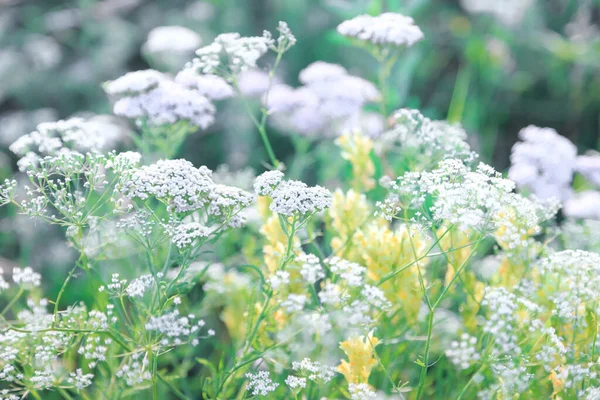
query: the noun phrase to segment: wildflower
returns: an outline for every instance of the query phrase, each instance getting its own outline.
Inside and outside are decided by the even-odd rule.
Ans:
[[[294,130],[302,135],[311,136],[318,134],[333,136],[339,136],[347,126],[348,120],[359,115],[366,103],[378,101],[380,97],[380,93],[372,83],[361,78],[348,74],[344,67],[319,61],[309,65],[300,72],[299,79],[303,86],[296,89],[283,85],[275,85],[265,98],[267,108],[274,113],[275,123]]]
[[[140,360],[143,353],[133,353],[127,362],[123,364],[115,374],[117,377],[124,380],[128,386],[134,386],[142,383],[142,382],[150,380],[152,377],[148,367],[149,362],[147,357],[144,357]]]
[[[268,171],[260,175],[255,179],[254,184],[254,190],[257,195],[264,196],[271,196],[274,190],[280,183],[284,179],[284,174],[280,171],[275,170],[273,171]]]
[[[4,279],[3,272],[2,268],[0,268],[0,291],[1,291],[9,289],[10,286],[8,282]]]
[[[364,275],[366,271],[366,268],[356,263],[350,262],[347,260],[342,259],[338,257],[331,257],[324,261],[330,266],[330,271],[341,276],[340,277],[344,279],[349,286],[358,286],[362,285]]]
[[[454,365],[461,369],[467,369],[481,358],[477,351],[476,346],[477,339],[465,333],[460,336],[460,341],[452,341],[449,349],[445,351],[446,355]]]
[[[290,180],[281,182],[271,194],[272,202],[270,206],[270,210],[278,214],[290,217],[296,215],[305,216],[322,211],[330,206],[331,202],[331,195],[328,190],[319,186],[309,187],[304,182]]]
[[[523,19],[526,13],[535,2],[532,0],[510,0],[501,5],[495,1],[491,0],[461,0],[461,6],[471,14],[489,13],[503,23],[509,26],[518,26]]]
[[[419,41],[423,39],[423,34],[419,27],[415,25],[413,19],[398,13],[384,13],[377,16],[365,15],[361,15],[343,22],[337,27],[337,31],[341,34],[345,36],[368,42],[375,45],[385,46],[389,45],[410,47]]]
[[[369,285],[365,285],[361,292],[361,293],[369,304],[378,309],[384,310],[388,309],[392,307],[392,303],[386,299],[384,292],[378,288],[374,286]]]
[[[334,377],[335,373],[334,368],[324,365],[317,361],[313,361],[309,358],[305,358],[300,362],[293,361],[292,366],[293,370],[299,372],[310,381],[320,382],[327,383]]]
[[[180,224],[174,228],[171,236],[171,240],[179,249],[183,249],[191,246],[196,240],[206,238],[211,234],[210,230],[206,227],[196,222],[186,223]]]
[[[336,139],[335,143],[342,149],[341,156],[352,164],[353,182],[353,186],[356,190],[363,188],[368,191],[376,186],[373,177],[375,173],[375,167],[370,157],[370,154],[373,147],[373,142],[367,137],[363,136],[357,132],[341,136]]]
[[[79,391],[88,386],[92,384],[92,379],[94,378],[94,374],[89,373],[84,375],[82,369],[78,368],[75,372],[71,372],[67,382],[73,385],[77,391]]]
[[[301,389],[306,387],[306,382],[307,382],[306,378],[301,378],[291,375],[290,375],[286,378],[285,382],[291,390]]]
[[[574,144],[566,138],[559,135],[553,128],[541,128],[531,125],[521,130],[518,135],[522,141],[515,144],[512,149],[511,156],[511,165],[508,175],[510,179],[514,180],[518,187],[528,189],[539,198],[546,199],[553,197],[564,201],[570,196],[571,192],[570,186],[576,165],[577,150]]]
[[[302,254],[296,258],[296,262],[301,263],[300,273],[304,281],[310,284],[313,284],[320,279],[324,278],[325,274],[320,264],[320,260],[315,255],[311,254]]]
[[[207,196],[212,188],[211,171],[205,167],[196,168],[188,161],[182,160],[161,160],[149,166],[144,166],[132,172],[131,176],[123,178],[121,182],[121,189],[124,195],[131,199],[137,198],[144,200],[154,197],[168,205],[169,208],[176,212],[185,212],[195,210],[207,204],[208,200]]]
[[[201,43],[201,39],[199,35],[190,29],[180,26],[159,26],[150,31],[146,41],[142,47],[143,51],[153,54],[170,53],[184,53],[192,52],[198,48]]]
[[[350,383],[348,387],[352,400],[373,399],[377,397],[375,392],[372,389],[367,383],[362,383],[356,384]]]
[[[15,283],[21,286],[30,287],[35,287],[40,286],[41,282],[41,274],[37,273],[30,267],[26,267],[22,269],[15,267],[13,269],[13,273],[12,278]]]
[[[376,364],[374,356],[374,347],[380,341],[370,333],[367,337],[363,336],[356,337],[352,337],[340,344],[340,348],[346,353],[349,361],[342,360],[340,365],[337,367],[337,371],[343,374],[349,384],[367,383],[372,369]]]
[[[277,271],[274,275],[269,278],[269,284],[270,282],[272,288],[276,290],[280,288],[282,285],[286,285],[289,284],[290,280],[290,273],[286,271]]]
[[[175,78],[176,82],[188,88],[196,91],[202,95],[212,100],[221,100],[232,97],[234,94],[233,88],[220,76],[212,74],[198,74],[191,68],[185,68],[177,74]]]
[[[204,320],[199,320],[194,323],[192,315],[182,316],[181,317],[178,310],[173,310],[157,317],[153,316],[148,321],[145,326],[146,331],[151,332],[155,332],[161,335],[160,345],[164,347],[169,346],[176,346],[193,340],[192,336],[196,334],[200,328],[204,326]]]
[[[138,95],[149,92],[153,89],[157,88],[160,83],[169,79],[166,75],[157,71],[149,69],[129,72],[115,80],[107,82],[104,86],[104,90],[108,95],[121,97]]]
[[[104,149],[107,143],[102,131],[96,126],[81,118],[73,118],[66,120],[61,120],[54,122],[47,122],[39,124],[35,130],[29,134],[21,136],[8,148],[14,153],[22,158],[18,161],[19,169],[24,172],[31,167],[36,167],[44,157],[50,156],[54,157],[75,152],[100,151]]]
[[[209,100],[198,92],[187,88],[175,82],[168,80],[161,80],[156,87],[148,91],[133,95],[122,97],[114,103],[113,112],[117,115],[136,120],[142,123],[146,123],[152,126],[160,126],[166,124],[174,124],[180,121],[184,121],[200,129],[206,129],[214,123],[215,106]]]
[[[255,68],[257,60],[268,51],[273,42],[270,34],[266,34],[261,37],[242,37],[237,33],[226,33],[218,35],[211,44],[201,48],[196,51],[197,58],[193,59],[187,67],[198,71],[204,74],[208,74],[225,72],[227,74],[236,74],[250,68]]]
[[[453,125],[446,122],[432,120],[422,115],[418,110],[406,109],[399,109],[392,116],[394,123],[391,129],[383,133],[376,141],[375,145],[378,152],[399,151],[405,157],[411,157],[417,162],[416,169],[429,169],[429,167],[436,167],[441,160],[449,158],[455,158],[470,161],[476,157],[466,141],[467,135],[464,129],[459,125]]]
[[[585,191],[577,193],[567,200],[564,203],[563,211],[566,216],[574,218],[589,219],[600,219],[600,210],[597,206],[600,202],[600,192],[596,191]]]
[[[307,300],[306,296],[302,294],[293,294],[293,293],[288,296],[286,300],[281,303],[281,306],[289,313],[298,312],[302,311]]]
[[[154,284],[155,280],[154,276],[150,274],[146,274],[139,277],[131,281],[125,290],[125,294],[131,297],[142,297],[146,291],[148,289]]]
[[[596,153],[591,153],[593,154],[578,156],[576,160],[575,170],[582,175],[592,183],[597,186],[600,186],[600,154]]]
[[[278,383],[275,383],[270,379],[269,372],[265,371],[260,371],[256,374],[248,373],[244,376],[248,379],[247,388],[253,396],[267,396],[271,392],[275,391],[279,385]]]

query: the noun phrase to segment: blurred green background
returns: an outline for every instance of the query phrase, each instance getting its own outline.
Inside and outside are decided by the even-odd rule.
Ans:
[[[111,106],[100,84],[132,70],[158,68],[141,50],[149,32],[155,27],[169,25],[185,26],[197,32],[205,45],[221,32],[239,32],[244,35],[260,35],[263,29],[274,30],[279,20],[287,21],[299,43],[287,54],[278,72],[279,79],[295,87],[299,71],[316,59],[342,64],[353,74],[375,81],[377,72],[374,60],[336,33],[335,27],[342,21],[363,13],[399,12],[413,17],[425,34],[425,39],[404,54],[391,74],[392,102],[395,107],[419,108],[428,117],[462,122],[469,133],[471,143],[485,161],[502,170],[508,166],[510,151],[520,129],[530,124],[553,127],[577,144],[581,153],[589,149],[598,149],[600,126],[600,0],[286,0],[230,0],[218,1],[154,0],[57,1],[0,0],[0,161],[2,178],[13,174],[15,160],[6,149],[17,137],[34,129],[36,122],[66,118],[82,112],[109,114]],[[253,126],[236,101],[232,100],[218,105],[218,122],[206,132],[190,136],[181,156],[214,169],[218,164],[229,163],[234,170],[248,165],[257,169],[266,158]],[[72,255],[58,232],[19,216],[8,216],[2,209],[0,252],[7,259],[18,260],[21,265],[50,266],[65,269]],[[292,160],[294,148],[290,135],[270,129],[270,134],[277,156],[288,163]],[[329,141],[311,143],[314,149],[327,147]],[[307,163],[304,174],[310,176],[314,164]],[[62,273],[47,277],[62,282]]]

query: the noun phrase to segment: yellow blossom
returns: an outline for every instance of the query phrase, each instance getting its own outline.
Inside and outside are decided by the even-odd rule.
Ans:
[[[370,190],[375,187],[375,181],[373,178],[375,171],[375,167],[370,157],[373,146],[371,139],[360,134],[360,132],[355,132],[351,134],[340,136],[335,142],[342,150],[341,154],[343,158],[349,161],[352,166],[353,178],[352,182],[353,188],[358,189]]]
[[[348,361],[342,359],[336,370],[343,374],[349,384],[368,383],[368,379],[372,369],[376,364],[376,360],[374,357],[374,348],[380,340],[369,333],[368,337],[362,336],[356,337],[352,337],[345,341],[340,343],[340,348],[347,354]]]

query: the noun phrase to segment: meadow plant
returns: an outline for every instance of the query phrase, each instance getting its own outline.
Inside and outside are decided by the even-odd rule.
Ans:
[[[597,199],[599,162],[596,155],[577,156],[576,147],[549,128],[526,127],[514,149],[508,178],[477,158],[461,125],[429,119],[417,110],[403,109],[387,114],[387,75],[402,52],[424,38],[412,18],[390,12],[379,16],[360,16],[339,24],[338,32],[372,53],[381,64],[379,87],[337,65],[318,61],[301,70],[298,88],[273,83],[279,62],[297,41],[287,25],[280,21],[277,40],[268,32],[257,38],[231,33],[219,35],[173,76],[156,70],[133,71],[104,85],[116,115],[131,119],[137,128],[129,151],[115,151],[97,127],[80,118],[40,124],[34,132],[21,136],[11,147],[22,175],[5,181],[0,188],[0,203],[39,221],[60,226],[78,257],[57,293],[45,293],[48,272],[28,265],[0,272],[0,399],[122,399],[142,395],[158,399],[477,399],[599,399],[598,348],[600,305],[600,266],[597,200],[574,201],[583,195],[572,184],[574,173],[589,181],[585,188]],[[214,124],[219,103],[233,97],[243,100],[267,151],[266,171],[210,169],[176,157],[186,137]],[[285,126],[290,136],[334,141],[340,153],[327,155],[349,168],[335,180],[303,183],[277,159],[266,130],[272,113],[274,126]],[[249,71],[262,80],[260,91],[247,90],[242,78]],[[379,121],[377,135],[356,122],[369,113]],[[256,72],[268,51],[275,57],[268,72]],[[164,51],[164,44],[149,39],[147,51]],[[381,103],[380,112],[365,109],[372,101]],[[186,31],[186,43],[199,43],[200,39]],[[92,293],[88,302],[82,301],[81,292]]]

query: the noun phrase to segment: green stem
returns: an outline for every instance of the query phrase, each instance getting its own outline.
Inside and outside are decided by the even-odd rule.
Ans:
[[[54,327],[57,321],[59,304],[68,283],[71,279],[78,267],[78,265],[75,265],[70,271],[61,288],[57,296],[54,306],[52,327]]]
[[[0,316],[4,316],[12,307],[19,299],[23,294],[24,293],[24,289],[21,287],[18,292],[11,300],[2,311],[1,313],[0,311]]]

